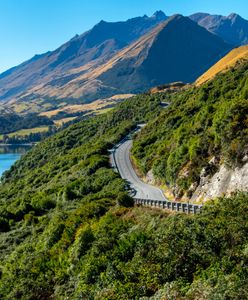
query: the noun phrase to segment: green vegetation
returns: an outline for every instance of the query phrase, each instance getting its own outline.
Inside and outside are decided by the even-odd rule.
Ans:
[[[49,127],[47,126],[43,127],[39,127],[28,129],[22,129],[18,131],[8,134],[8,137],[11,138],[17,136],[27,136],[27,135],[39,133],[43,132],[47,132],[49,129]],[[4,135],[0,135],[0,139],[3,139]]]
[[[48,118],[44,116],[40,116],[36,114],[32,113],[25,115],[19,115],[15,113],[0,113],[0,143],[7,144],[23,144],[28,143],[37,142],[55,133],[56,129],[53,121]]]
[[[133,202],[127,192],[128,185],[109,167],[109,149],[140,122],[149,122],[148,126],[138,137],[134,151],[135,159],[144,172],[154,165],[157,170],[163,170],[167,163],[167,152],[174,153],[170,160],[170,170],[174,170],[175,176],[189,154],[196,165],[192,172],[201,167],[200,161],[208,159],[203,146],[203,131],[209,148],[213,142],[217,153],[232,163],[236,163],[241,159],[233,159],[238,152],[230,144],[233,140],[241,146],[247,133],[239,118],[245,117],[245,88],[247,84],[247,65],[240,69],[221,76],[203,87],[168,96],[162,94],[137,96],[124,102],[108,113],[88,119],[67,128],[37,145],[5,174],[0,190],[0,299],[144,299],[200,299],[204,300],[227,299],[248,299],[248,194],[237,194],[228,199],[219,199],[208,203],[200,215],[169,214],[162,211],[133,206]],[[165,110],[160,107],[160,100],[172,101],[172,105]],[[185,147],[183,132],[192,142],[194,133],[195,142]],[[214,97],[214,91],[219,93],[217,106]],[[209,139],[208,131],[214,135],[214,140]],[[226,112],[237,111],[235,115],[227,114]],[[174,148],[170,147],[174,138]],[[236,92],[239,97],[233,99]],[[236,151],[230,153],[230,147]],[[160,165],[160,156],[164,164]],[[169,129],[173,132],[170,138]]]
[[[48,126],[44,127],[40,127],[29,129],[23,129],[13,133],[6,135],[0,135],[0,143],[5,144],[14,144],[12,145],[22,144],[35,143],[40,141],[56,133],[58,130],[55,126],[51,126],[47,127]]]
[[[109,113],[98,117],[89,119],[69,127],[36,146],[5,174],[0,190],[0,203],[1,229],[2,233],[0,239],[2,280],[0,298],[14,299],[19,297],[31,299],[38,298],[37,293],[52,294],[56,285],[62,280],[67,280],[61,277],[57,283],[53,282],[55,269],[62,273],[58,276],[66,276],[64,267],[71,262],[61,257],[59,252],[66,250],[73,242],[78,231],[99,220],[109,209],[116,204],[126,206],[133,205],[126,193],[127,185],[122,179],[109,168],[109,156],[108,149],[130,131],[137,122],[145,121],[158,115],[160,110],[159,99],[141,96],[128,101]],[[21,263],[22,258],[30,261],[29,265],[23,262]],[[59,267],[61,258],[65,262]],[[11,262],[14,256],[16,264]],[[79,245],[84,253],[84,247]],[[40,270],[44,267],[44,273]]]
[[[16,113],[9,113],[7,114],[1,114],[0,117],[0,134],[7,134],[15,132],[24,129],[30,129],[34,128],[47,126],[54,125],[53,121],[46,117],[31,113],[23,116],[15,114]]]
[[[210,168],[208,164],[209,160],[214,157],[220,162],[224,162],[231,167],[242,164],[242,160],[248,150],[248,107],[247,103],[248,99],[248,63],[243,63],[240,67],[220,75],[215,79],[199,88],[192,88],[180,93],[168,95],[168,100],[171,104],[159,117],[149,124],[145,128],[138,136],[134,144],[132,153],[135,163],[145,175],[151,168],[156,178],[172,187],[177,187],[179,197],[187,192],[192,183],[198,183],[200,178],[200,172],[205,166],[210,174],[216,171],[215,168]]]

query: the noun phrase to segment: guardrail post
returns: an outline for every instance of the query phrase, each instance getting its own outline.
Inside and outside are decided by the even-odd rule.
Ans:
[[[196,214],[201,213],[202,205],[192,204],[188,202],[187,203],[175,202],[170,201],[166,200],[154,200],[148,199],[134,198],[134,203],[137,205],[149,206],[153,207],[157,207],[163,209],[168,209],[168,210],[180,212],[181,211],[188,214]]]

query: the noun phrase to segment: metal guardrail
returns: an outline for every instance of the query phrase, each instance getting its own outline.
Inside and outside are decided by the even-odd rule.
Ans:
[[[171,210],[172,211],[181,212],[189,214],[196,214],[200,213],[203,206],[204,205],[190,204],[192,203],[174,202],[166,200],[158,200],[144,199],[134,198],[134,201],[136,205],[141,205],[146,206],[155,207],[163,209]]]

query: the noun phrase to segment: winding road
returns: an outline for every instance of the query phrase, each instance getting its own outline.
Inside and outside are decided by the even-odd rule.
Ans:
[[[133,143],[132,138],[132,133],[130,133],[118,144],[111,150],[110,160],[112,168],[121,175],[120,176],[128,182],[132,191],[132,196],[134,199],[136,204],[165,209],[184,213],[191,214],[195,214],[200,213],[203,206],[199,204],[187,203],[173,201],[169,201],[164,195],[162,191],[158,188],[149,184],[144,183],[138,176],[135,171],[131,162],[130,157],[130,152]],[[136,132],[141,129],[137,129]]]
[[[149,184],[144,183],[137,175],[134,169],[130,159],[130,152],[133,142],[131,138],[131,134],[130,134],[118,144],[111,150],[111,154],[110,158],[112,167],[118,171],[123,179],[129,182],[129,183],[134,195],[133,198],[141,199],[160,200],[167,200],[163,193],[160,189]]]
[[[132,134],[139,131],[145,124],[137,126],[137,129],[132,132],[128,135],[112,149],[110,151],[110,162],[113,169],[120,174],[121,177],[128,182],[135,202],[137,205],[141,205],[165,209],[173,211],[185,213],[190,214],[195,214],[200,213],[203,206],[199,204],[187,203],[172,201],[170,201],[166,198],[161,189],[152,185],[146,183],[141,180],[136,173],[130,158],[130,154],[133,142],[132,138]],[[161,105],[164,109],[170,104],[162,101]]]

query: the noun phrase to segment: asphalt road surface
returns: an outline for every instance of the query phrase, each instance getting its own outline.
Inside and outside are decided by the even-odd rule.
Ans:
[[[129,182],[131,188],[135,194],[133,198],[147,199],[156,200],[167,200],[163,193],[160,189],[149,184],[144,183],[137,175],[132,165],[130,158],[130,152],[132,145],[132,141],[129,134],[129,136],[121,142],[112,150],[111,157],[111,163],[114,168],[120,173],[121,177]]]

